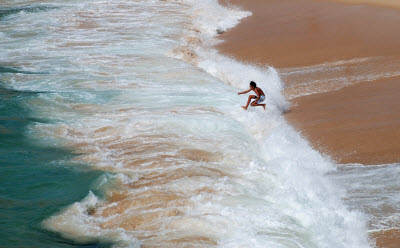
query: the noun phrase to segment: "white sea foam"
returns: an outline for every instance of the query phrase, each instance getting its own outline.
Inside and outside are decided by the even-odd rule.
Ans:
[[[347,60],[337,61],[304,67],[290,68],[284,68],[280,69],[280,75],[286,80],[290,80],[290,86],[286,90],[286,97],[293,98],[318,93],[326,92],[340,89],[344,87],[360,83],[368,82],[398,76],[400,75],[400,71],[398,70],[400,63],[399,59],[393,56],[388,56],[386,57],[378,57],[358,58]]]
[[[376,231],[397,228],[400,223],[400,217],[399,213],[400,199],[398,180],[400,173],[399,163],[395,164],[371,165],[367,166],[359,164],[348,164],[340,165],[338,170],[328,174],[336,182],[344,186],[347,191],[345,198],[346,202],[351,209],[358,209],[361,207],[363,212],[367,213],[369,227],[370,231]]]
[[[108,242],[112,241],[116,247],[136,248],[140,247],[140,241],[136,239],[125,231],[117,230],[109,230],[101,228],[97,225],[100,223],[99,219],[91,216],[90,212],[94,210],[99,203],[98,198],[91,192],[84,198],[84,199],[69,206],[60,213],[45,220],[42,225],[51,230],[55,230],[63,235],[63,237],[79,241],[84,243],[87,242],[99,241]]]
[[[215,35],[236,25],[248,12],[220,6],[217,1],[110,1],[58,3],[60,8],[44,13],[29,13],[7,20],[17,26],[31,24],[32,30],[43,32],[26,40],[12,39],[0,42],[0,62],[12,61],[31,70],[50,72],[45,75],[7,75],[2,78],[9,86],[22,90],[46,91],[26,104],[33,116],[51,121],[31,126],[30,133],[53,145],[64,145],[75,149],[79,155],[73,162],[84,162],[112,174],[99,179],[97,186],[110,198],[120,193],[128,196],[126,207],[109,215],[104,214],[120,202],[99,199],[91,193],[84,199],[67,207],[43,222],[45,227],[77,242],[114,242],[116,246],[137,246],[139,235],[146,244],[173,247],[169,242],[203,237],[196,246],[245,247],[314,247],[355,248],[368,247],[364,216],[355,209],[350,212],[340,199],[346,192],[326,178],[326,173],[335,171],[335,166],[330,160],[312,149],[309,145],[285,120],[282,114],[289,107],[281,92],[284,87],[275,69],[270,67],[262,68],[243,64],[217,53],[211,46],[218,42]],[[236,95],[237,91],[247,88],[250,80],[256,81],[267,94],[267,110],[252,107],[245,113],[239,106],[247,100]],[[141,195],[148,191],[168,193],[179,201],[159,206],[151,202],[143,209],[137,207]],[[145,228],[131,228],[137,214],[159,217],[140,224]],[[14,27],[3,25],[6,35],[13,35]],[[136,187],[146,176],[150,179],[141,187]],[[185,59],[194,65],[188,64],[175,58]],[[157,185],[158,176],[165,180]]]

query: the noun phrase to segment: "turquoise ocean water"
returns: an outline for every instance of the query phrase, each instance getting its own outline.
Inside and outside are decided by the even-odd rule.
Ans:
[[[38,93],[6,89],[0,82],[0,231],[0,247],[100,247],[94,244],[82,246],[74,243],[44,229],[40,224],[44,219],[58,211],[63,207],[83,198],[101,173],[96,171],[89,170],[82,167],[74,168],[65,165],[64,161],[71,158],[72,154],[68,150],[58,149],[50,146],[40,145],[37,141],[30,138],[28,132],[28,127],[38,122],[46,122],[46,120],[37,119],[32,116],[27,105],[27,100],[37,97]],[[0,73],[21,73],[16,69],[1,67]]]

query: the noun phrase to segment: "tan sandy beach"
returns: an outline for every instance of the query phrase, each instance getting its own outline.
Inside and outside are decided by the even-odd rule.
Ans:
[[[300,0],[266,1],[255,0],[249,1],[232,0],[233,4],[238,5],[253,12],[253,16],[249,17],[231,31],[220,36],[224,41],[218,48],[224,53],[241,60],[262,65],[269,64],[279,69],[287,86],[286,95],[295,105],[287,116],[290,121],[307,136],[317,149],[328,152],[339,162],[355,162],[367,164],[387,163],[400,161],[399,147],[391,147],[398,139],[397,135],[374,127],[381,124],[396,130],[400,128],[398,107],[388,107],[388,103],[396,106],[396,101],[400,96],[400,83],[398,77],[400,73],[400,33],[397,26],[400,21],[400,11],[392,9],[365,5],[351,5],[325,1]],[[351,132],[353,142],[339,148],[337,140],[348,135],[348,131],[344,132],[336,122],[343,118],[345,111],[352,114],[351,122],[356,125],[356,116],[362,116],[372,128],[357,132]],[[315,95],[296,99],[296,97],[332,90],[336,90],[357,83],[357,90],[345,89],[338,91],[332,91],[327,95]],[[321,137],[323,128],[312,128],[306,125],[315,118],[326,124],[326,133]],[[382,95],[371,94],[369,98],[363,100],[361,93],[356,97],[353,92],[367,92],[378,90]],[[339,106],[347,106],[343,101],[346,96],[347,103],[358,108],[339,111]],[[317,116],[316,107],[325,105],[324,114]],[[386,148],[381,150],[375,148],[378,141]],[[380,119],[375,116],[384,112],[385,116]],[[304,70],[301,74],[292,73],[297,70]],[[334,83],[324,84],[325,80]],[[382,101],[376,98],[393,100]],[[370,83],[377,82],[379,86]],[[352,125],[346,120],[346,125]],[[356,146],[357,141],[363,141]],[[311,69],[317,68],[316,73]],[[378,134],[389,133],[383,136]]]
[[[253,15],[247,18],[231,31],[226,33],[220,37],[226,41],[219,48],[222,52],[232,55],[241,60],[256,63],[268,64],[278,68],[312,65],[329,61],[333,61],[378,56],[391,56],[395,54],[399,55],[400,33],[397,25],[400,21],[399,11],[386,8],[372,7],[365,5],[345,5],[340,3],[325,1],[301,0],[297,1],[291,0],[269,0],[265,1],[259,0],[244,1],[232,0],[233,4],[252,11]]]
[[[400,21],[400,1],[346,1],[346,5],[340,1],[294,0],[232,0],[228,2],[254,13],[245,19],[236,27],[220,36],[224,42],[217,47],[220,51],[239,60],[263,66],[267,64],[273,66],[279,70],[286,85],[285,94],[291,101],[293,105],[286,117],[311,143],[318,150],[329,155],[339,163],[385,164],[400,161],[400,79],[400,33],[397,28]],[[399,230],[393,229],[370,234],[380,247],[395,248],[400,243]]]
[[[344,3],[355,4],[369,4],[379,6],[389,7],[394,8],[400,8],[400,1],[396,0],[338,0]]]
[[[399,246],[400,235],[400,231],[396,229],[390,229],[388,230],[379,232],[372,234],[372,236],[376,241],[376,243],[377,247],[384,248],[398,248]]]
[[[327,148],[326,152],[339,162],[344,163],[380,164],[398,162],[400,147],[400,118],[399,92],[400,76],[376,81],[353,85],[339,90],[297,98],[292,101],[294,105],[287,115],[287,119],[294,124],[297,129],[301,130],[306,137],[313,141],[315,148],[320,149]]]

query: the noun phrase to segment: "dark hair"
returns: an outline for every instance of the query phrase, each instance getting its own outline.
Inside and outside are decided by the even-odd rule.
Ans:
[[[257,85],[256,84],[254,81],[251,81],[250,84],[250,86],[254,87],[255,89]]]

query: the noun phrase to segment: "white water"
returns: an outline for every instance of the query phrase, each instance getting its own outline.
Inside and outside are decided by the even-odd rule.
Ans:
[[[160,217],[157,221],[158,229],[154,231],[141,231],[101,227],[106,221],[117,220],[120,216],[101,217],[89,214],[91,209],[102,212],[112,205],[107,198],[100,199],[90,192],[85,199],[68,207],[43,222],[46,228],[78,242],[111,241],[120,246],[138,247],[141,242],[135,238],[148,232],[159,237],[143,241],[146,245],[161,246],[170,235],[177,238],[199,236],[215,239],[219,247],[315,247],[354,248],[369,247],[365,218],[355,206],[351,212],[340,199],[347,193],[340,186],[332,182],[325,174],[335,172],[335,165],[327,158],[312,149],[306,141],[288,125],[281,113],[289,107],[281,92],[283,85],[278,74],[273,68],[259,68],[243,64],[220,55],[212,47],[217,33],[232,27],[250,13],[221,7],[214,0],[202,1],[118,1],[46,1],[59,8],[41,12],[22,11],[1,20],[0,64],[35,72],[44,72],[49,74],[11,74],[0,79],[8,86],[21,90],[42,91],[40,97],[27,104],[33,115],[51,121],[32,126],[29,134],[39,137],[44,144],[68,146],[83,154],[70,164],[87,162],[95,169],[107,171],[104,178],[99,179],[98,190],[128,191],[133,194],[152,187],[186,197],[188,203],[176,208],[182,213],[174,218]],[[174,179],[160,185],[131,189],[127,187],[139,182],[143,174],[183,170],[194,167],[216,169],[221,173]],[[250,80],[257,81],[267,96],[267,110],[252,108],[245,112],[239,106],[247,100],[235,92],[247,88]],[[168,158],[162,163],[170,163],[170,167],[157,166],[151,169],[127,165],[133,161],[144,159],[158,162],[163,156]],[[185,149],[205,152],[204,158],[192,158]],[[206,186],[215,190],[209,193],[195,193]],[[126,212],[135,214],[137,210],[128,208]],[[154,210],[145,209],[146,214]]]
[[[289,98],[293,98],[301,96],[337,90],[350,85],[398,76],[400,75],[399,67],[400,63],[399,59],[394,56],[386,56],[384,57],[374,57],[350,59],[350,60],[337,61],[304,67],[286,68],[280,70],[280,75],[286,80],[290,81],[290,87],[286,89],[286,93]]]
[[[348,164],[344,165],[340,165],[338,170],[329,174],[332,179],[347,189],[345,200],[351,209],[361,209],[365,213],[368,218],[369,227],[370,231],[376,231],[397,228],[400,222],[399,208],[400,204],[400,197],[398,179],[400,175],[400,169],[399,164],[391,164],[367,166],[356,164]]]

